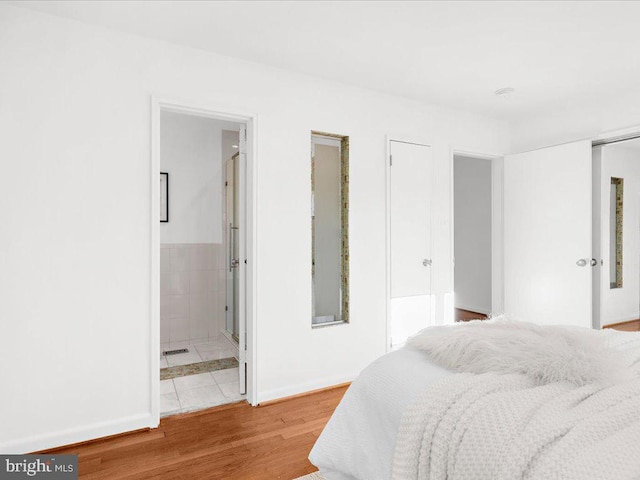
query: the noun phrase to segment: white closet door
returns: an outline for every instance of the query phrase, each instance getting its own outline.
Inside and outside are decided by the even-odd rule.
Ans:
[[[390,295],[390,342],[392,347],[403,344],[409,336],[430,324],[433,307],[431,296],[431,207],[432,155],[430,146],[394,141],[390,141],[389,211]]]
[[[592,304],[591,230],[592,226],[591,141],[582,141],[534,151],[506,156],[504,170],[504,257],[505,313],[512,318],[543,324],[563,324],[590,327]]]

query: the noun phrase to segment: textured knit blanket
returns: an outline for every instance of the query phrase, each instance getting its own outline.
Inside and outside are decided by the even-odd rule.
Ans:
[[[482,373],[463,373],[448,377],[430,386],[406,410],[397,435],[392,478],[396,480],[420,479],[425,480],[513,480],[517,479],[572,480],[640,480],[640,379],[635,375],[624,376],[614,382],[591,382],[583,384],[565,380],[541,383],[539,378],[521,373]],[[640,334],[600,332],[608,347],[620,351],[627,368],[633,371],[640,366]]]

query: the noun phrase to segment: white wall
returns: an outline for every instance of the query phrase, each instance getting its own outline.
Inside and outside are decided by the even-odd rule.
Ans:
[[[0,158],[9,159],[0,180],[0,202],[3,206],[3,233],[0,237],[0,314],[5,342],[0,353],[0,377],[12,394],[0,396],[0,450],[6,453],[31,451],[154,424],[151,415],[150,344],[160,339],[150,337],[151,185],[157,185],[150,173],[150,94],[170,96],[257,114],[257,376],[259,402],[348,380],[385,350],[385,136],[419,138],[434,145],[433,290],[437,297],[437,318],[443,320],[443,296],[452,290],[450,203],[450,150],[455,147],[480,152],[508,151],[508,128],[503,122],[326,81],[62,19],[3,4],[0,8]],[[311,330],[311,262],[309,136],[312,129],[350,136],[350,324]]]
[[[222,130],[222,158],[223,164],[239,151],[238,149],[239,143],[239,132],[231,130]],[[224,166],[223,169],[224,172]]]
[[[579,110],[563,108],[560,104],[556,111],[543,113],[535,117],[519,121],[512,122],[510,127],[511,149],[510,153],[518,153],[554,145],[585,139],[592,139],[604,133],[640,126],[640,94],[628,94],[618,93],[615,100],[606,104],[590,104]]]
[[[492,177],[491,160],[465,157],[455,155],[454,160],[454,248],[455,266],[454,287],[456,308],[487,314],[491,313],[492,302]]]
[[[604,325],[638,319],[640,312],[640,148],[630,148],[629,144],[621,143],[601,147],[602,168],[601,183],[601,232],[602,258],[605,264],[601,269],[601,324]],[[611,279],[609,273],[610,268],[609,255],[611,241],[609,224],[610,220],[610,194],[612,177],[623,178],[623,255],[622,288],[610,289]]]
[[[222,128],[219,121],[207,118],[164,111],[161,115],[160,167],[162,172],[169,172],[169,222],[160,224],[161,244],[199,243],[222,243],[222,144]]]

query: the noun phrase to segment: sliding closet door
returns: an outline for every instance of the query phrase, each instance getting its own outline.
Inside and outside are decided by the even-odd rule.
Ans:
[[[431,203],[432,155],[430,146],[394,141],[390,141],[389,194],[389,257],[390,285],[389,334],[391,347],[403,344],[409,336],[430,324],[433,308],[431,293]]]
[[[512,318],[544,324],[562,324],[591,327],[592,270],[591,235],[592,224],[591,141],[582,141],[524,153],[506,156],[504,170],[504,257],[505,313]]]

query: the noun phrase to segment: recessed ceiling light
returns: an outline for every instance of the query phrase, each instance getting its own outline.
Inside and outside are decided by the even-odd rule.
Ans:
[[[504,87],[495,91],[494,94],[499,97],[503,97],[505,98],[511,96],[515,91],[515,89],[511,87]]]
[[[238,146],[239,145],[232,145],[232,148],[236,148],[237,150]]]

